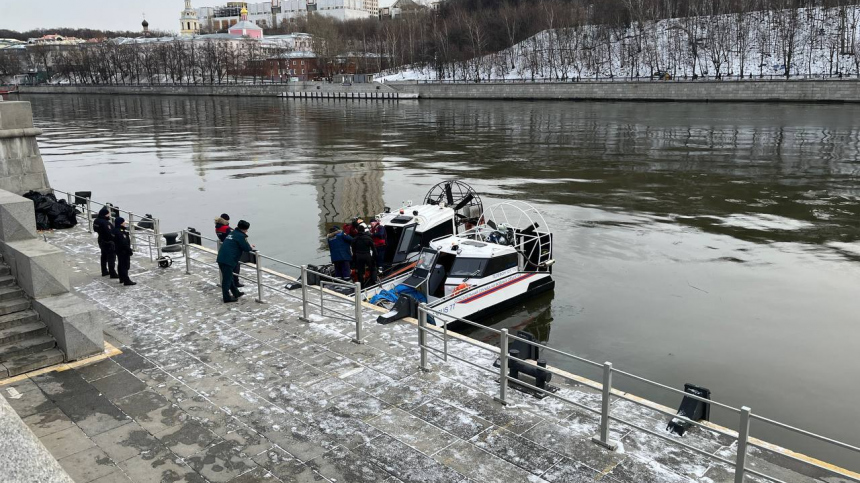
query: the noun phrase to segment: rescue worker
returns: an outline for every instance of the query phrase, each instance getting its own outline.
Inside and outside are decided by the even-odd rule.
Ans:
[[[250,226],[248,222],[244,220],[239,220],[236,230],[231,231],[225,238],[218,253],[217,261],[221,274],[221,281],[223,302],[226,303],[236,302],[244,293],[239,291],[235,284],[233,276],[234,267],[239,264],[239,260],[243,253],[253,251],[255,247],[247,242],[247,232]]]
[[[229,225],[230,216],[223,212],[219,217],[215,219],[215,229],[216,235],[221,242],[223,243],[226,238],[233,230]],[[236,264],[233,274],[234,282],[237,287],[244,287],[239,276],[240,270],[240,264]]]
[[[100,265],[102,276],[110,276],[111,279],[119,279],[116,269],[116,248],[113,233],[113,228],[110,221],[110,211],[108,206],[104,206],[98,213],[96,220],[93,223],[93,229],[98,235],[98,243],[101,253]]]
[[[130,236],[128,232],[128,224],[124,218],[118,217],[115,221],[115,227],[113,231],[113,236],[116,249],[116,254],[118,261],[119,282],[126,286],[132,286],[137,284],[129,278],[130,260],[133,253],[131,245]]]
[[[351,248],[354,238],[346,234],[337,227],[332,227],[329,232],[328,237],[328,243],[330,252],[331,260],[334,265],[336,277],[346,280],[351,280],[351,268],[350,264],[352,259]]]
[[[372,239],[373,239],[376,251],[376,265],[377,269],[382,269],[385,262],[386,244],[386,239],[387,237],[385,228],[378,220],[374,220],[370,226],[370,231]]]
[[[377,276],[375,264],[376,256],[376,251],[373,240],[367,230],[367,226],[362,223],[357,228],[358,235],[352,242],[353,253],[355,258],[355,264],[357,280],[362,287],[365,287],[365,270],[370,268],[370,276],[369,285],[374,285],[377,281]]]

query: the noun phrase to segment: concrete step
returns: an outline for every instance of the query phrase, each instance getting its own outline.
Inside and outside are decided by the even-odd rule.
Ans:
[[[12,285],[15,285],[15,281],[13,277],[10,275],[6,275],[4,276],[0,276],[0,287],[4,287]]]
[[[24,293],[17,285],[10,286],[0,287],[0,301],[4,300],[19,299],[24,298]]]
[[[0,345],[5,345],[5,344],[25,339],[32,338],[47,334],[46,326],[41,322],[34,322],[16,326],[2,330],[0,330]]]
[[[6,344],[0,346],[0,362],[8,361],[20,356],[48,350],[56,347],[56,342],[52,336],[48,335],[42,335],[40,336],[16,341]]]
[[[32,310],[25,310],[0,316],[0,330],[4,330],[13,327],[39,321],[38,314]]]
[[[26,299],[22,298],[17,299],[5,300],[0,301],[0,315],[4,315],[18,312],[30,309],[30,301]]]
[[[0,364],[0,378],[5,370],[7,378],[46,367],[57,364],[62,363],[65,358],[64,354],[57,348],[47,350],[18,356]]]
[[[0,276],[10,275],[11,273],[11,271],[9,267],[5,265],[0,265]]]

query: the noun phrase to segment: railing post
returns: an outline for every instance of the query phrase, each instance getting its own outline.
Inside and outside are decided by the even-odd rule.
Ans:
[[[356,322],[356,338],[352,341],[358,344],[362,344],[363,343],[362,299],[361,284],[357,282],[355,284],[355,301],[354,314]]]
[[[305,322],[309,322],[308,313],[308,292],[307,285],[308,281],[307,272],[307,266],[302,264],[301,269],[301,278],[302,300],[302,316],[298,318]]]
[[[155,234],[154,233],[156,252],[156,258],[161,258],[162,254],[162,237],[160,227],[160,219],[153,219],[153,223]]]
[[[191,274],[190,268],[191,266],[191,259],[188,232],[187,230],[183,230],[182,235],[182,241],[185,258],[186,270],[186,274]]]
[[[262,265],[262,258],[259,252],[255,252],[257,286],[258,290],[258,298],[255,300],[259,303],[264,303],[263,296],[263,284],[262,280],[263,276]]]
[[[734,483],[743,483],[745,474],[745,464],[747,453],[747,448],[749,436],[749,427],[751,408],[742,405],[740,412],[740,418],[738,436],[738,442],[735,469],[735,474]]]
[[[129,217],[128,221],[129,225],[129,238],[132,250],[136,249],[137,245],[135,236],[135,232],[134,217],[133,213],[129,212]]]
[[[612,363],[606,361],[603,367],[603,382],[601,404],[601,413],[599,434],[591,439],[592,441],[603,447],[614,451],[617,447],[617,443],[609,441],[609,418],[612,384]]]
[[[418,335],[418,340],[420,351],[420,369],[425,372],[430,372],[430,369],[428,365],[427,339],[426,334],[427,319],[426,304],[420,303],[418,309],[418,326],[419,330]]]
[[[500,385],[499,396],[493,399],[505,405],[507,404],[506,397],[508,385],[508,329],[502,329],[500,336],[500,379],[499,381]]]
[[[324,297],[323,282],[321,277],[319,280],[319,289],[320,301],[319,299],[320,307],[320,317],[324,316]]]
[[[91,202],[90,198],[86,198],[86,220],[87,228],[89,233],[92,233],[93,231],[91,212]]]

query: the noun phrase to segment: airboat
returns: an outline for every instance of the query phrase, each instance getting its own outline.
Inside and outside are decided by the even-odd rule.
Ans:
[[[415,266],[406,272],[395,275],[366,290],[364,294],[372,303],[388,308],[389,312],[378,317],[379,323],[388,323],[414,314],[415,303],[423,302],[438,315],[450,317],[448,322],[455,322],[457,318],[479,321],[525,300],[554,289],[552,235],[544,218],[538,210],[526,202],[501,202],[491,207],[475,219],[475,224],[459,233],[445,234],[433,239],[419,250]]]
[[[413,205],[411,201],[404,202],[401,207],[393,210],[389,208],[374,217],[385,228],[387,249],[382,265],[379,279],[383,281],[410,272],[415,268],[419,253],[435,239],[461,233],[477,225],[483,210],[481,198],[471,186],[459,180],[447,180],[434,185],[427,193],[421,204]],[[309,266],[312,270],[328,275],[334,274],[333,264],[319,266]],[[353,273],[353,281],[357,278]]]

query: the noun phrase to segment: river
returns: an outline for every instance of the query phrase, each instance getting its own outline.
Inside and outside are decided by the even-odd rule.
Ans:
[[[212,236],[213,218],[223,212],[251,222],[250,238],[263,253],[294,262],[325,262],[328,254],[322,241],[326,226],[411,200],[417,203],[436,181],[456,177],[472,185],[488,203],[512,199],[532,202],[543,212],[555,235],[555,291],[491,321],[496,326],[529,330],[550,345],[681,389],[687,382],[710,388],[715,399],[735,406],[749,405],[756,413],[857,445],[860,441],[859,416],[860,382],[860,241],[860,105],[441,101],[386,103],[281,100],[273,98],[31,95],[36,125],[44,130],[39,142],[52,185],[63,190],[91,190],[94,198],[160,217],[165,230],[193,226]],[[856,458],[790,434],[754,423],[752,435],[859,470]],[[677,408],[680,398],[615,377],[616,386]],[[596,379],[598,372],[546,354],[551,363]],[[734,429],[737,418],[715,409],[713,419]],[[471,335],[491,341],[486,331]]]

